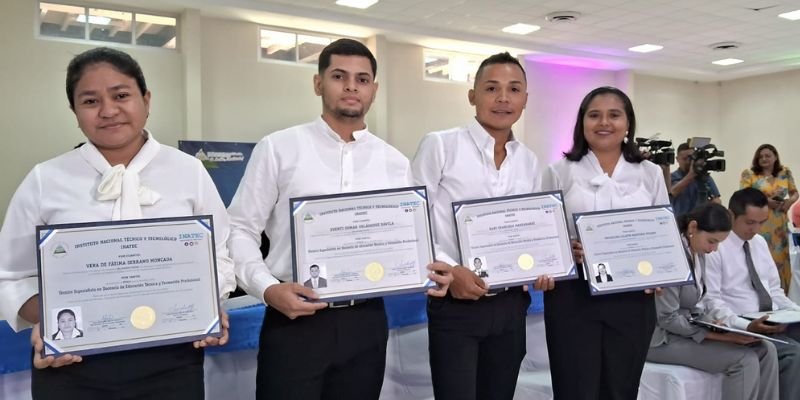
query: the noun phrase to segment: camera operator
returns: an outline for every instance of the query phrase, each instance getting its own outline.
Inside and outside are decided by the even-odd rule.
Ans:
[[[670,199],[676,216],[684,214],[690,211],[696,207],[709,201],[720,204],[720,194],[714,180],[707,173],[697,174],[698,163],[706,162],[703,159],[697,160],[693,156],[696,150],[687,143],[683,143],[678,146],[676,161],[677,159],[678,169],[671,173],[671,178]]]
[[[654,138],[636,138],[636,143],[643,158],[655,164],[661,168],[663,175],[667,191],[669,192],[671,188],[669,166],[675,162],[675,150],[671,147],[672,143],[671,140],[658,140]]]

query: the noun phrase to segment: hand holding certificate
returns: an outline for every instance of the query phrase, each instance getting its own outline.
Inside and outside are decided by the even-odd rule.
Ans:
[[[742,315],[743,318],[755,320],[766,316],[765,322],[776,324],[792,324],[800,322],[800,311],[784,309],[786,310],[780,310],[759,312],[755,312]]]
[[[221,335],[215,249],[211,216],[188,217],[43,226],[37,227],[41,316],[41,336],[44,346],[44,355],[100,353],[198,340],[207,345],[217,342],[207,337]]]
[[[433,244],[430,228],[426,192],[424,186],[396,189],[296,198],[290,199],[294,281],[315,291],[323,301],[347,300],[424,290],[435,284],[429,280],[427,267],[433,260]]]
[[[458,202],[453,202],[453,208],[462,266],[470,269],[491,287],[505,287],[534,281],[537,276],[548,275],[557,279],[572,278],[577,276],[570,245],[561,192],[547,192]]]
[[[690,284],[694,279],[673,213],[669,208],[661,206],[574,214],[576,230],[583,246],[585,275],[593,295]]]
[[[757,333],[752,332],[729,327],[727,326],[704,321],[695,319],[689,320],[693,324],[704,327],[713,331],[726,333],[733,333],[741,335],[755,338],[774,342],[784,344],[789,344],[786,341]]]

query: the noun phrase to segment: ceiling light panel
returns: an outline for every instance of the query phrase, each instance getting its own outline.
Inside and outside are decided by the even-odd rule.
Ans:
[[[524,35],[540,30],[540,26],[521,23],[518,23],[502,28],[503,32],[520,35]]]

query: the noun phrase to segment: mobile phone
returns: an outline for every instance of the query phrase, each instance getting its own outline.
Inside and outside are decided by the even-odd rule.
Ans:
[[[778,195],[776,195],[772,197],[772,200],[776,201],[781,202],[785,201],[785,198]]]

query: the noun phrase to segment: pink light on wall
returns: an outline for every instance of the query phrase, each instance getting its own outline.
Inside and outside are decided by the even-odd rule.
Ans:
[[[524,58],[527,75],[529,97],[525,117],[525,126],[526,142],[537,154],[543,163],[552,163],[562,158],[562,153],[569,150],[572,144],[572,135],[579,105],[584,96],[593,89],[600,86],[619,86],[616,75],[621,66],[607,61],[565,56],[529,55]]]

